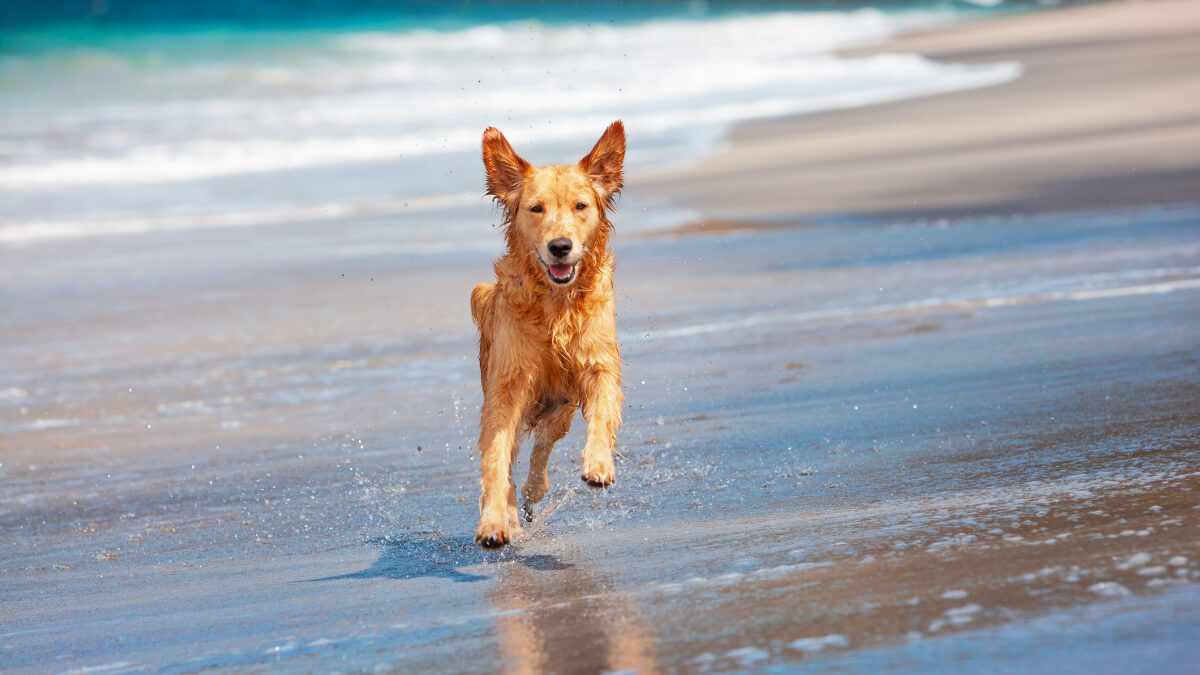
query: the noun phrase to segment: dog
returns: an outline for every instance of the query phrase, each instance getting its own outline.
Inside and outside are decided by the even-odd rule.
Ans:
[[[481,459],[480,518],[474,541],[484,548],[501,548],[521,533],[512,468],[522,441],[532,430],[535,438],[528,477],[522,489],[526,520],[532,520],[532,509],[550,489],[545,467],[554,446],[569,430],[576,410],[582,410],[587,426],[580,477],[592,488],[610,487],[615,481],[614,444],[622,413],[621,364],[616,330],[613,285],[614,259],[608,244],[614,228],[608,216],[623,185],[625,134],[621,120],[609,126],[589,153],[576,164],[535,167],[519,156],[498,128],[487,128],[481,141],[488,193],[502,210],[506,251],[494,266],[496,282],[477,284],[471,295],[471,312],[479,333],[479,363],[484,396],[478,447]]]

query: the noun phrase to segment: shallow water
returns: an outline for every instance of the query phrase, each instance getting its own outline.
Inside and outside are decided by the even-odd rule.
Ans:
[[[524,538],[499,554],[471,545],[477,501],[475,442],[480,395],[466,295],[486,275],[499,244],[411,253],[379,218],[68,240],[1,250],[0,525],[4,538],[0,667],[41,672],[88,668],[357,670],[370,668],[479,670],[788,670],[802,663],[840,669],[1061,669],[1184,671],[1197,657],[1195,599],[1200,570],[1197,452],[1200,427],[1200,207],[1178,207],[1019,217],[989,221],[823,224],[779,231],[687,236],[647,235],[639,211],[618,215],[618,308],[628,402],[614,489],[590,492],[576,478],[581,421],[550,460],[553,489]]]
[[[486,126],[500,126],[525,156],[538,165],[580,158],[609,123],[622,117],[632,131],[628,168],[635,171],[688,163],[711,151],[732,124],[749,119],[840,108],[1009,82],[1021,74],[1018,63],[947,64],[906,53],[843,58],[835,50],[884,40],[902,30],[933,26],[993,11],[941,1],[874,7],[861,3],[836,3],[799,11],[794,4],[655,3],[598,7],[510,3],[308,3],[309,22],[292,2],[152,3],[123,1],[92,18],[29,5],[0,9],[0,42],[0,245],[105,234],[240,227],[319,220],[333,227],[343,218],[370,214],[394,220],[414,246],[452,229],[463,242],[479,238],[457,215],[480,205],[479,136]]]

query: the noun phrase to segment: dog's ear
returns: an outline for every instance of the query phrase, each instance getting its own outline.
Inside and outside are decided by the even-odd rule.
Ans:
[[[507,208],[511,209],[515,206],[525,174],[530,170],[531,165],[519,156],[501,132],[492,126],[483,133],[482,146],[482,155],[487,177],[487,194],[496,198]]]
[[[623,124],[619,119],[609,126],[588,155],[579,162],[579,166],[588,174],[601,199],[610,207],[613,205],[616,195],[623,186],[623,163],[626,143]]]

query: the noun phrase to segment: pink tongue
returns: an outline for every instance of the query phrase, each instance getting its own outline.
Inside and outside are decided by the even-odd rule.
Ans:
[[[560,279],[569,276],[571,269],[571,265],[567,264],[553,264],[548,267],[553,276]]]

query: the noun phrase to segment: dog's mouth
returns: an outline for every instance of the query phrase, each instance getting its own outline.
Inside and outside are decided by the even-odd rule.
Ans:
[[[547,270],[548,275],[553,282],[563,285],[570,283],[574,279],[576,272],[576,264],[563,263],[551,264],[543,263]]]

